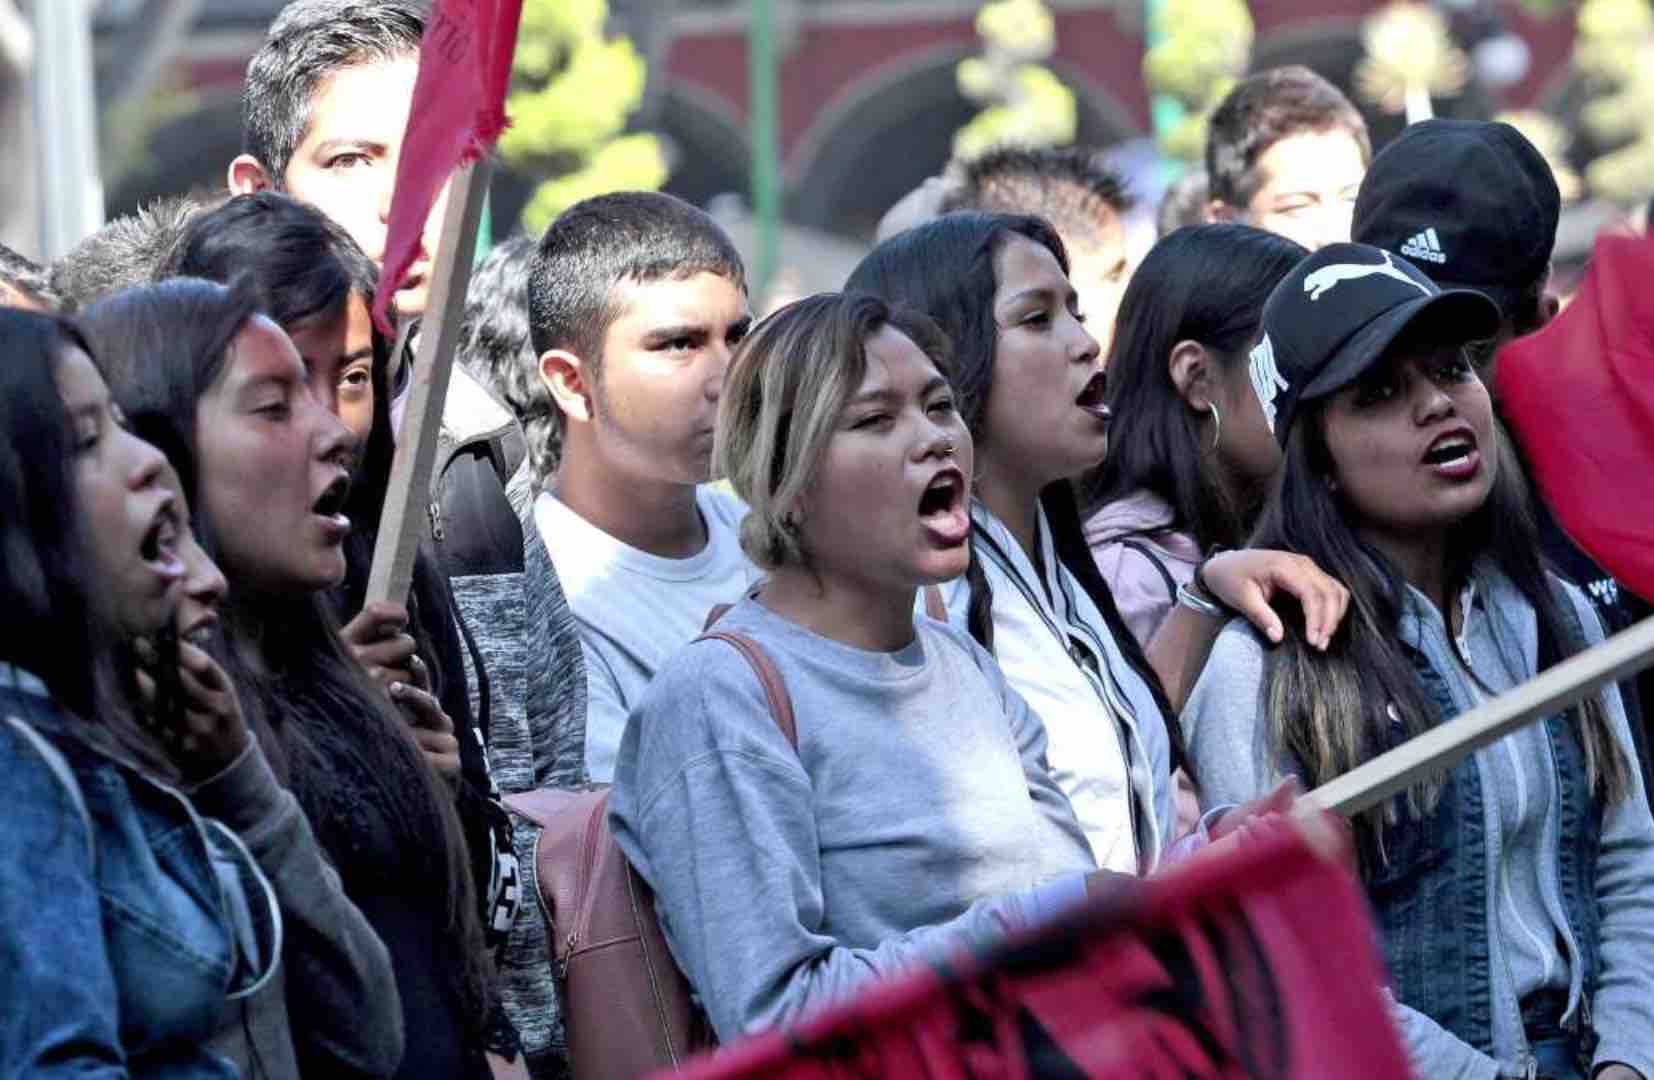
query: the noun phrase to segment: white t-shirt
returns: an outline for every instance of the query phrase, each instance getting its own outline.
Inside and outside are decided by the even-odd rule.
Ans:
[[[1151,690],[1127,663],[1100,611],[1057,557],[1044,509],[1038,514],[1038,534],[1045,572],[1042,576],[1005,525],[980,503],[972,500],[973,543],[993,595],[994,655],[1007,679],[1042,719],[1048,738],[1048,761],[1051,773],[1070,800],[1099,867],[1135,875],[1153,870],[1171,836],[1170,745]],[[968,582],[962,577],[944,587],[954,624],[964,627],[971,598]]]
[[[579,516],[549,493],[542,492],[535,501],[534,517],[578,625],[587,672],[586,763],[592,781],[610,782],[626,719],[657,671],[672,655],[700,634],[713,606],[738,602],[761,574],[740,549],[737,529],[748,510],[737,497],[703,484],[695,497],[709,539],[702,551],[687,559],[662,558],[624,544]]]

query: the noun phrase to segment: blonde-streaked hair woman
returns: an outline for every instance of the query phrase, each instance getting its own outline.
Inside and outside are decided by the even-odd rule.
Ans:
[[[954,407],[946,342],[928,320],[866,296],[824,294],[793,303],[756,327],[732,360],[721,398],[716,461],[751,511],[741,531],[744,548],[770,575],[760,592],[732,608],[718,625],[757,641],[782,674],[797,717],[797,749],[778,730],[752,667],[726,642],[694,642],[664,667],[633,714],[621,746],[612,803],[617,839],[654,891],[666,934],[722,1039],[790,1022],[806,1011],[842,1000],[871,981],[996,937],[1083,897],[1093,861],[1067,800],[1048,775],[1041,723],[968,634],[915,613],[916,589],[963,574],[967,558],[972,440]]]

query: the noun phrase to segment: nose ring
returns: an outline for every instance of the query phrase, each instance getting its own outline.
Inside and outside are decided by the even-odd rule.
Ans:
[[[956,444],[952,439],[948,439],[944,443],[941,449],[942,456],[949,457],[954,455],[956,451]]]

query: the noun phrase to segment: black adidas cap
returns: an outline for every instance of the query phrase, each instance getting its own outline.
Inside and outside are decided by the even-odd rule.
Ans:
[[[1499,122],[1434,119],[1410,125],[1374,158],[1359,191],[1354,211],[1352,240],[1383,248],[1410,260],[1444,288],[1469,287],[1489,295],[1507,315],[1514,315],[1522,296],[1544,277],[1552,256],[1560,213],[1560,194],[1548,164],[1534,146],[1511,125]]]
[[[1443,290],[1408,260],[1370,245],[1343,243],[1322,248],[1301,262],[1274,289],[1263,308],[1261,341],[1250,353],[1250,379],[1275,436],[1284,447],[1295,414],[1303,404],[1330,395],[1357,380],[1378,362],[1398,336],[1422,317],[1437,318],[1445,336],[1467,342],[1493,337],[1500,325],[1500,313],[1491,300],[1479,292],[1466,289]]]

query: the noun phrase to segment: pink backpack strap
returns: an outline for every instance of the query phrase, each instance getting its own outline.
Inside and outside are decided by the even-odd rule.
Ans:
[[[696,640],[720,640],[736,648],[748,662],[757,675],[768,702],[772,718],[795,750],[798,746],[798,737],[792,704],[781,673],[765,650],[752,638],[734,631],[722,630],[709,630]],[[722,615],[722,611],[715,608],[713,617],[709,619],[709,625]]]

